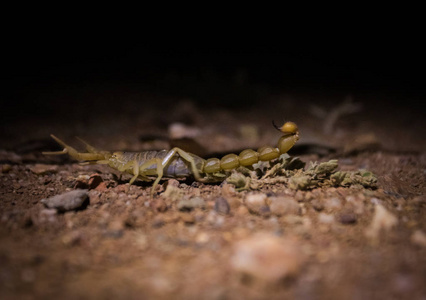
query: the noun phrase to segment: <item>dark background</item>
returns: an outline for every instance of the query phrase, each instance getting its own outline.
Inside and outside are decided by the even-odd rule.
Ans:
[[[412,38],[404,39],[375,39],[374,35],[364,40],[308,40],[303,42],[282,40],[280,44],[271,44],[266,41],[261,44],[234,45],[209,43],[204,44],[167,42],[160,44],[147,41],[130,42],[125,40],[81,38],[68,39],[55,36],[24,38],[5,43],[2,69],[4,89],[2,121],[6,122],[36,114],[44,116],[53,114],[65,106],[73,106],[72,102],[80,107],[100,94],[114,93],[124,95],[129,91],[154,94],[169,97],[187,97],[201,106],[220,106],[231,109],[239,109],[246,106],[258,105],[265,93],[303,93],[315,96],[362,94],[387,95],[385,105],[393,101],[392,107],[400,105],[411,105],[414,110],[424,109],[422,102],[426,93],[424,82],[425,61],[420,42]],[[118,105],[115,99],[104,97],[104,107]],[[380,96],[371,98],[378,103],[383,100]]]

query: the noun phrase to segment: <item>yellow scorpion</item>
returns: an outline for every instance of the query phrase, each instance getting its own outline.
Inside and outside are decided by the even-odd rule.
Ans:
[[[243,150],[239,155],[233,154],[228,154],[220,159],[214,158],[205,159],[176,147],[170,150],[134,152],[119,152],[99,151],[81,139],[78,139],[85,144],[87,152],[79,152],[52,134],[51,137],[64,148],[62,151],[52,152],[42,152],[46,155],[54,155],[69,154],[72,158],[84,162],[81,164],[105,164],[121,172],[126,172],[133,175],[129,183],[130,185],[138,178],[145,181],[151,181],[151,177],[156,177],[151,190],[152,197],[156,187],[163,176],[169,178],[180,178],[193,176],[195,180],[205,183],[220,182],[227,176],[227,172],[240,166],[250,166],[260,161],[270,161],[289,151],[299,139],[299,134],[297,125],[293,122],[286,122],[282,127],[274,126],[284,134],[279,139],[277,147],[265,146],[260,148],[256,151],[249,149]]]

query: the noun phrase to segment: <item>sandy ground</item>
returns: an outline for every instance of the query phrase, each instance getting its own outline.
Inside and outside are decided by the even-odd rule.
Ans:
[[[41,104],[45,116],[18,118],[3,123],[2,145],[0,151],[0,299],[7,299],[154,299],[426,299],[426,156],[422,112],[390,96],[376,95],[336,95],[265,93],[256,89],[256,101],[247,100],[247,105],[232,105],[232,95],[212,105],[199,99],[175,98],[132,92],[125,88],[92,94],[58,90]],[[271,126],[271,119],[278,123],[291,119],[299,125],[301,139],[289,154],[306,162],[339,159],[339,170],[367,169],[377,176],[377,187],[321,187],[305,190],[294,190],[284,183],[269,183],[252,190],[238,192],[230,184],[201,184],[190,179],[162,181],[151,198],[151,183],[138,181],[128,189],[128,176],[102,165],[82,166],[66,156],[42,156],[41,151],[60,150],[48,135],[52,133],[80,149],[84,148],[74,136],[79,136],[99,149],[139,151],[177,146],[205,157],[219,156],[244,149],[276,144],[280,134]],[[88,189],[88,199],[80,209],[63,212],[45,206],[40,200],[78,189]],[[75,102],[76,98],[89,100]]]

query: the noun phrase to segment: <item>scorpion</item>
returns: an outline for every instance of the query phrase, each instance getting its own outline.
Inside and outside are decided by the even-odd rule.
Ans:
[[[249,149],[245,149],[238,155],[232,153],[224,156],[220,159],[216,158],[205,159],[176,147],[170,150],[131,152],[118,152],[100,151],[90,145],[82,139],[78,138],[86,147],[87,152],[79,152],[52,134],[51,137],[64,148],[62,151],[48,152],[43,152],[44,155],[58,155],[67,154],[79,161],[84,165],[89,164],[104,164],[121,172],[125,172],[134,175],[129,182],[129,188],[137,178],[144,181],[151,181],[156,177],[151,189],[151,196],[153,196],[155,189],[162,178],[178,178],[193,177],[197,182],[208,183],[221,182],[227,177],[230,171],[240,166],[249,167],[260,161],[270,161],[289,151],[299,139],[299,134],[297,125],[293,122],[287,121],[283,126],[279,127],[273,123],[274,127],[283,134],[278,141],[277,147],[265,146],[260,148],[256,151]]]

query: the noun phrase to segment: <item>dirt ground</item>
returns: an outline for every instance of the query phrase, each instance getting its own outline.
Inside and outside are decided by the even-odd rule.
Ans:
[[[258,87],[238,96],[247,97],[246,105],[241,99],[233,105],[233,93],[210,105],[208,98],[169,97],[157,94],[136,92],[126,87],[66,90],[60,88],[48,94],[38,91],[43,99],[40,110],[44,115],[33,116],[26,111],[24,117],[2,123],[0,158],[0,299],[228,299],[426,299],[426,159],[423,111],[404,104],[406,100],[402,95],[362,94],[357,95],[266,91]],[[66,156],[44,156],[40,152],[61,150],[48,135],[54,134],[80,150],[85,148],[74,136],[78,136],[99,149],[141,151],[177,146],[206,158],[267,145],[275,145],[280,135],[270,123],[273,119],[277,124],[290,119],[298,124],[301,139],[289,153],[305,162],[339,160],[339,170],[352,171],[367,169],[377,176],[377,186],[368,188],[357,185],[342,187],[325,186],[302,190],[292,189],[285,182],[267,183],[256,188],[239,192],[230,184],[205,184],[187,180],[163,180],[151,198],[151,183],[138,181],[128,189],[130,177],[103,165],[82,165]],[[40,201],[75,189],[88,189],[89,202],[79,208],[63,212],[46,206]]]

